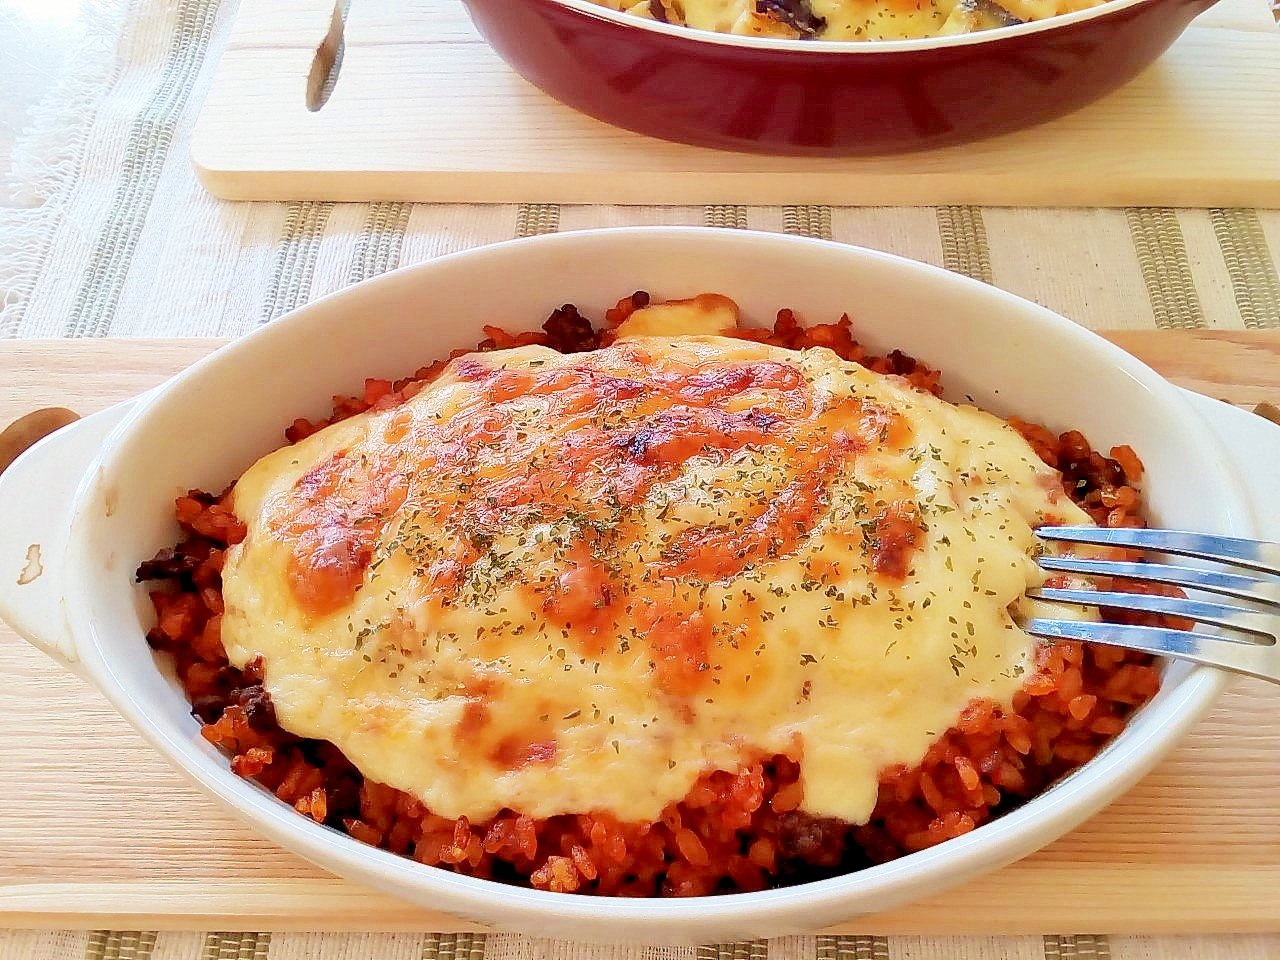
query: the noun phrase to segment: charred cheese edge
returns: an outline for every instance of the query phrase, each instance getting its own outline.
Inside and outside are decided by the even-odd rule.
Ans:
[[[249,535],[225,557],[222,635],[231,662],[240,668],[260,656],[280,726],[295,734],[335,742],[365,776],[408,792],[440,816],[485,819],[507,809],[536,817],[604,811],[624,821],[654,821],[708,770],[731,770],[777,752],[800,757],[804,812],[860,824],[871,816],[882,770],[915,764],[975,697],[1009,704],[1033,667],[1034,641],[1017,626],[1027,587],[1040,583],[1033,527],[1046,522],[1089,523],[1021,436],[993,415],[948,403],[817,348],[797,353],[726,337],[643,337],[576,356],[530,347],[465,357],[401,407],[359,415],[260,459],[236,484],[233,504]],[[733,324],[696,304],[682,312],[704,329]],[[633,317],[632,330],[654,331],[656,309]],[[679,330],[682,310],[663,305]]]

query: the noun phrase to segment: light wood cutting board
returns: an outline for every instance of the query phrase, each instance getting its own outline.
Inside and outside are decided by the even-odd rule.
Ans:
[[[455,930],[477,929],[332,877],[262,839],[189,786],[91,689],[0,627],[0,894],[0,926],[226,930]],[[1082,929],[1110,934],[1280,931],[1280,689],[1252,681],[1238,683],[1182,747],[1130,793],[1079,830],[1018,864],[908,909],[844,924],[837,931],[882,934],[1013,934]],[[0,342],[0,426],[36,407],[63,403],[85,414],[142,391],[215,348],[216,340]],[[1280,398],[1280,331],[1238,333],[1127,331],[1110,337],[1181,384],[1233,402],[1251,404]]]
[[[333,18],[335,0],[244,0],[195,132],[192,153],[198,176],[211,193],[232,199],[374,201],[618,203],[622,204],[752,204],[1106,206],[1280,207],[1280,34],[1264,0],[1224,0],[1200,18],[1161,60],[1137,79],[1094,105],[1041,127],[970,145],[889,158],[813,159],[762,157],[670,144],[607,126],[556,103],[510,71],[476,34],[458,0],[380,0],[352,3],[345,27],[345,51],[333,95],[318,113],[305,108],[308,76]]]

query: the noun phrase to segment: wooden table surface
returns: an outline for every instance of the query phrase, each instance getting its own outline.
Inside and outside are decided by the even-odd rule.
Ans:
[[[0,925],[145,929],[450,930],[475,928],[335,878],[268,842],[189,786],[91,689],[4,630],[0,630],[0,809]],[[1188,741],[1134,790],[1070,836],[1017,864],[908,909],[842,924],[839,931],[889,933],[1030,933],[1079,927],[1084,916],[1091,930],[1136,933],[1280,931],[1280,688],[1254,681],[1238,683]],[[87,413],[145,389],[211,350],[215,340],[73,341],[0,341],[0,424],[43,404],[65,404]],[[1111,336],[1181,384],[1242,405],[1280,400],[1280,332],[1131,331]]]

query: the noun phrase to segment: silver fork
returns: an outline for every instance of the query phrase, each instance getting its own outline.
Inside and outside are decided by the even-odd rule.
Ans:
[[[1038,562],[1043,570],[1087,576],[1119,577],[1164,584],[1234,599],[1239,603],[1105,591],[1046,587],[1028,592],[1028,596],[1051,601],[1171,615],[1195,621],[1196,626],[1190,631],[1147,626],[1036,618],[1027,621],[1026,631],[1034,636],[1108,644],[1206,664],[1280,683],[1280,543],[1259,541],[1170,530],[1121,528],[1043,527],[1037,533],[1042,539],[1064,543],[1133,548],[1215,562],[1217,569],[1152,562],[1109,561],[1063,555],[1045,555]]]

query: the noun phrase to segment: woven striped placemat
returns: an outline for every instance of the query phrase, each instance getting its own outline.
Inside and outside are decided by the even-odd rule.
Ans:
[[[1251,328],[1280,326],[1280,210],[1139,208],[1083,210],[1038,210],[957,206],[932,208],[754,207],[612,207],[608,206],[343,204],[316,202],[226,205],[200,193],[179,158],[165,165],[172,175],[141,199],[127,167],[102,172],[103,183],[54,200],[30,218],[45,220],[44,256],[9,282],[0,322],[2,337],[217,336],[239,335],[312,299],[392,268],[487,243],[556,231],[636,224],[691,224],[784,232],[860,244],[945,266],[1036,300],[1092,328]]]
[[[1280,954],[1280,939],[1273,937],[1125,938],[1096,935],[1054,935],[1008,938],[934,938],[857,936],[801,937],[709,945],[697,948],[629,947],[599,947],[507,935],[459,934],[365,934],[173,933],[102,931],[66,932],[18,931],[0,934],[0,957],[36,960],[1176,960],[1275,960]]]

